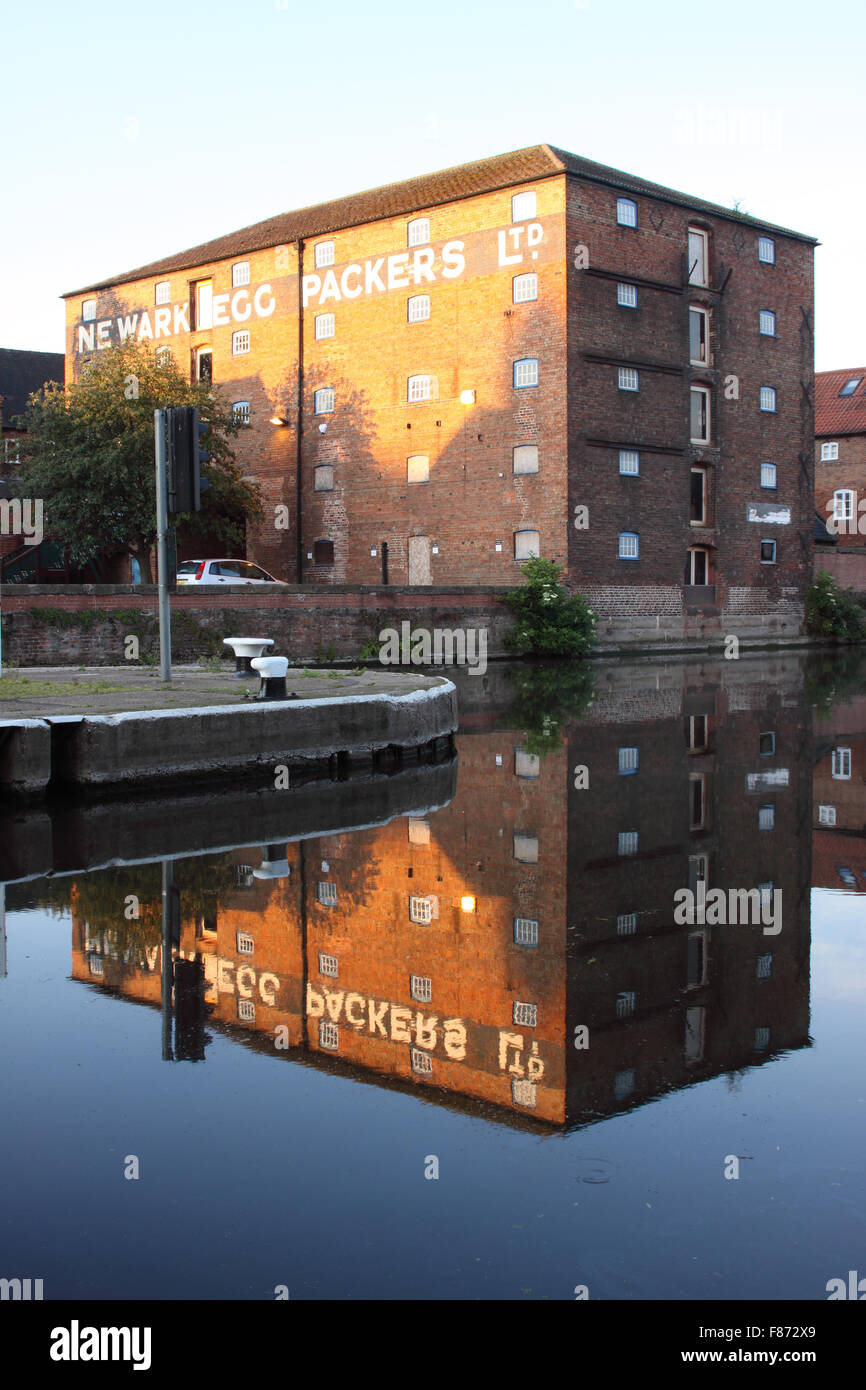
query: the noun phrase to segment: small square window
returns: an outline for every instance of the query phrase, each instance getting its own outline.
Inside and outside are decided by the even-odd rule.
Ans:
[[[625,391],[639,391],[639,375],[637,369],[628,367],[620,367],[618,370],[618,389]]]
[[[332,313],[315,316],[315,336],[317,340],[328,339],[335,336],[335,315]]]
[[[335,398],[334,388],[321,388],[314,393],[314,414],[318,415],[330,413],[334,412]]]
[[[425,925],[431,924],[433,919],[433,902],[431,896],[424,897],[411,895],[409,899],[409,918],[413,923]]]
[[[425,482],[429,480],[429,456],[421,454],[417,454],[407,457],[407,482],[412,483]]]
[[[513,282],[513,300],[514,304],[537,300],[538,294],[538,281],[536,273],[528,273],[514,277]]]
[[[240,355],[249,353],[250,349],[250,334],[248,330],[241,330],[233,333],[232,338],[232,351],[233,355]]]
[[[537,1004],[529,1003],[514,1000],[512,1022],[515,1024],[528,1027],[537,1027]]]
[[[335,245],[333,241],[324,241],[316,245],[315,250],[315,263],[316,269],[333,265],[335,261]]]
[[[537,214],[537,199],[535,190],[528,190],[512,196],[511,204],[512,212],[512,222],[516,222],[534,219]]]
[[[322,1048],[335,1051],[339,1049],[339,1032],[338,1025],[328,1021],[320,1020],[319,1027],[319,1043]]]
[[[329,539],[321,539],[315,541],[313,547],[313,560],[315,565],[320,566],[332,566],[334,563],[334,542]]]
[[[252,999],[238,998],[238,1018],[243,1021],[254,1022],[256,1017],[255,1010],[255,1005]]]
[[[155,305],[164,305],[170,302],[170,281],[162,281],[155,284]]]
[[[329,881],[320,881],[317,885],[317,896],[319,904],[332,906],[337,904],[338,898],[338,892],[337,885]]]
[[[513,837],[513,855],[515,860],[519,862],[532,863],[538,863],[539,844],[538,837],[515,833]]]
[[[760,411],[768,413],[775,413],[777,408],[776,393],[775,388],[765,386],[760,387]]]
[[[776,317],[774,312],[765,310],[759,311],[759,330],[761,335],[768,336],[776,336]]]
[[[432,1074],[432,1058],[425,1052],[417,1048],[411,1048],[410,1051],[412,1071],[416,1073],[426,1075]]]
[[[537,779],[540,775],[540,759],[539,755],[528,752],[524,749],[516,749],[514,756],[514,775],[524,778]]]
[[[314,472],[314,491],[318,492],[331,491],[334,487],[334,472],[333,465],[320,465],[315,467]]]
[[[617,283],[617,304],[628,307],[637,307],[637,286],[625,283]]]
[[[431,309],[430,295],[409,296],[407,303],[408,323],[426,321],[430,319]]]
[[[619,775],[629,775],[634,774],[638,771],[639,761],[639,753],[637,747],[621,747],[618,751],[618,769]]]
[[[241,932],[236,932],[236,946],[238,954],[254,955],[254,939],[250,934]]]
[[[836,810],[835,806],[829,805],[819,805],[818,810],[818,821],[819,825],[836,826]]]
[[[534,530],[525,530],[514,533],[514,559],[520,561],[540,556],[540,549],[539,532]]]
[[[776,563],[776,544],[775,540],[771,540],[763,539],[760,544],[760,557],[761,563]]]
[[[514,362],[513,367],[513,384],[515,388],[534,387],[538,385],[539,378],[538,359],[522,359]]]
[[[636,934],[637,928],[637,911],[617,915],[617,935],[622,936],[626,936]]]
[[[250,403],[246,400],[232,403],[232,417],[235,424],[245,426],[250,425]]]
[[[639,559],[639,536],[635,533],[621,533],[619,537],[619,547],[618,554],[620,559],[635,560]]]
[[[640,461],[639,452],[634,450],[619,450],[619,474],[627,476],[639,476],[640,466]]]
[[[413,247],[427,244],[430,240],[430,218],[418,218],[409,222],[407,228],[407,245]]]
[[[764,461],[761,465],[761,488],[774,489],[777,487],[777,469],[775,464]]]
[[[759,808],[758,821],[758,826],[759,830],[770,830],[774,829],[775,823],[775,809],[774,805],[767,805]]]
[[[323,976],[331,978],[338,978],[338,958],[330,954],[320,952],[318,955],[318,963],[319,973]]]
[[[416,375],[408,379],[407,397],[409,402],[418,402],[430,400],[432,396],[432,378],[428,375]]]
[[[635,201],[625,198],[618,198],[616,212],[618,224],[624,226],[637,227],[637,205]]]
[[[769,732],[763,732],[759,734],[759,756],[770,756],[775,754],[775,733],[771,731]]]
[[[512,1103],[533,1109],[536,1105],[537,1091],[535,1082],[512,1077]]]
[[[250,283],[250,265],[248,261],[236,262],[232,267],[232,284],[233,288],[243,287]]]
[[[838,442],[826,442],[821,444],[821,461],[833,461],[838,459]]]
[[[410,975],[410,992],[412,999],[421,1002],[429,1003],[432,999],[432,979],[429,977],[423,977],[415,975]]]
[[[771,238],[761,236],[758,240],[758,258],[760,262],[768,264],[775,264],[775,241]]]
[[[81,317],[83,321],[91,321],[96,319],[96,298],[91,298],[82,302],[81,311]]]
[[[618,832],[618,854],[621,856],[628,856],[636,854],[638,849],[638,831]]]
[[[537,947],[539,938],[539,924],[537,920],[515,917],[513,925],[513,936],[514,944],[529,947]]]
[[[539,469],[538,445],[520,445],[513,448],[513,474],[522,474],[538,473]]]

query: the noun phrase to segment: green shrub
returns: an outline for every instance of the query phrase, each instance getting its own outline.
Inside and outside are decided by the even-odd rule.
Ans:
[[[568,592],[561,580],[562,568],[552,561],[532,557],[521,568],[526,581],[521,587],[506,594],[503,600],[516,619],[516,625],[505,637],[505,646],[516,655],[583,657],[591,651],[596,635],[596,616],[582,596]]]
[[[863,611],[854,599],[851,589],[840,589],[836,581],[827,571],[821,570],[807,592],[805,609],[807,630],[812,636],[844,642],[853,642],[866,638],[866,621]]]

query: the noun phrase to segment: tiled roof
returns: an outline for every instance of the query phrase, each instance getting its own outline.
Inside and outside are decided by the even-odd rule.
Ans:
[[[6,428],[12,427],[13,417],[23,413],[26,407],[28,396],[49,381],[64,382],[65,360],[63,353],[8,349],[0,349],[0,395],[2,399],[2,425]]]
[[[866,368],[853,367],[829,372],[815,373],[815,436],[847,435],[857,433],[866,433]],[[860,381],[852,395],[840,396],[839,392],[848,381],[859,377]]]
[[[161,274],[166,274],[328,233],[389,217],[403,215],[457,200],[568,172],[622,190],[640,193],[759,228],[772,230],[812,243],[815,239],[687,195],[543,144],[448,169],[273,217],[244,229],[68,293],[63,298]]]

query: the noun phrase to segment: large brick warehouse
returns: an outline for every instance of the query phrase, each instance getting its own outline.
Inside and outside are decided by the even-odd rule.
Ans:
[[[282,215],[67,295],[67,379],[102,349],[131,336],[176,356],[192,373],[224,387],[246,427],[237,442],[240,462],[263,486],[267,519],[248,538],[248,554],[285,581],[318,584],[513,585],[521,559],[534,552],[558,561],[601,613],[724,621],[757,614],[797,629],[810,570],[813,506],[813,239],[541,145]]]

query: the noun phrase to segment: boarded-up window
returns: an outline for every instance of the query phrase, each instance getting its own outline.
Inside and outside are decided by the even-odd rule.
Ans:
[[[314,564],[319,565],[333,565],[334,561],[334,544],[332,540],[318,540],[314,542],[313,551]]]
[[[513,448],[513,474],[537,473],[539,469],[538,445],[520,445]]]
[[[429,460],[428,455],[418,454],[407,457],[407,482],[412,483],[427,481],[429,478]]]
[[[334,471],[332,465],[320,465],[315,468],[314,479],[314,491],[328,491],[333,490],[334,484]]]
[[[540,555],[539,534],[536,530],[524,530],[514,533],[514,556],[516,560],[526,560]]]

